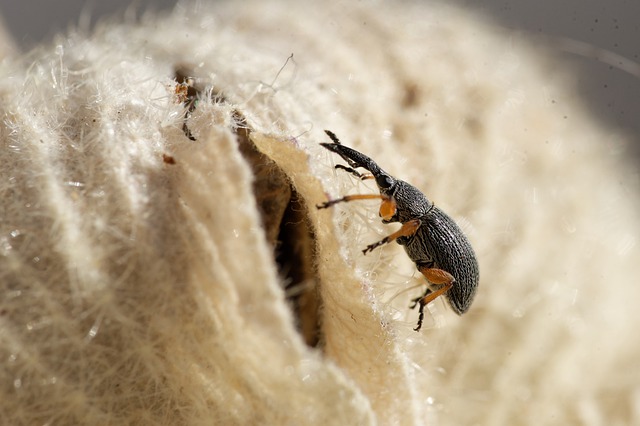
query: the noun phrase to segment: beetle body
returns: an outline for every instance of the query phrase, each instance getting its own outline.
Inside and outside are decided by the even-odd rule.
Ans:
[[[394,241],[403,246],[407,254],[429,283],[424,295],[413,300],[413,307],[420,303],[420,315],[416,332],[422,325],[424,307],[440,295],[445,295],[453,311],[460,315],[468,310],[474,298],[479,282],[479,268],[473,248],[464,234],[453,219],[432,203],[424,194],[411,184],[394,178],[379,167],[372,159],[353,149],[342,145],[333,133],[326,131],[333,143],[323,143],[322,146],[340,155],[351,167],[337,166],[363,179],[374,178],[381,195],[352,195],[329,201],[317,206],[319,208],[327,208],[336,203],[362,199],[381,198],[380,214],[384,223],[398,222],[403,225],[401,229],[378,242],[370,245],[363,251],[365,254],[379,246]],[[370,172],[371,176],[359,174],[355,168],[364,168]]]
[[[421,217],[422,225],[412,237],[401,237],[396,240],[399,244],[403,245],[409,257],[418,267],[423,266],[441,269],[450,273],[455,279],[454,285],[445,293],[448,301],[453,311],[460,315],[468,310],[474,298],[479,282],[479,269],[475,254],[469,242],[455,222],[437,206],[433,206],[425,216]]]

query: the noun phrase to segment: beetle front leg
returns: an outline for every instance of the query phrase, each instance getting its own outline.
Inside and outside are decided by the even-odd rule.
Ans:
[[[336,165],[334,169],[338,169],[346,171],[362,180],[374,179],[373,178],[375,177],[371,174],[363,174],[359,172],[353,168],[342,165]]]
[[[421,225],[421,219],[414,219],[404,223],[400,229],[392,234],[373,244],[368,245],[363,251],[363,254],[365,254],[372,251],[376,248],[380,246],[391,242],[395,240],[400,237],[407,237],[413,235]]]
[[[418,331],[421,329],[424,317],[424,307],[431,302],[451,289],[455,282],[455,278],[448,272],[441,269],[425,267],[419,267],[418,269],[430,283],[443,286],[433,292],[428,288],[423,296],[414,301],[413,308],[414,308],[417,301],[420,305],[419,310],[419,317],[417,326],[413,331]]]
[[[382,195],[376,194],[356,194],[352,195],[348,195],[337,199],[327,201],[321,204],[316,205],[317,209],[322,209],[330,207],[338,203],[352,201],[356,200],[379,199],[383,199]]]

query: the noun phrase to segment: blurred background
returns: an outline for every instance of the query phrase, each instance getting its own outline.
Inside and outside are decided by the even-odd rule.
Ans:
[[[494,21],[497,25],[513,30],[513,37],[529,38],[536,44],[547,45],[575,69],[575,80],[586,103],[594,115],[602,120],[611,128],[612,134],[627,134],[633,143],[629,150],[640,160],[640,0],[569,0],[533,2],[528,0],[454,0],[463,8],[475,11]],[[40,0],[0,0],[0,13],[8,30],[20,48],[26,50],[39,43],[48,41],[57,33],[66,31],[70,27],[79,25],[91,27],[104,16],[122,16],[126,13],[139,15],[144,10],[171,10],[178,0],[112,0],[108,1],[86,0],[59,0],[48,2]]]

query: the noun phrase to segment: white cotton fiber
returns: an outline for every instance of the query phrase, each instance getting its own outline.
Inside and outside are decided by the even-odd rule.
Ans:
[[[432,2],[304,3],[278,2],[183,4],[168,16],[147,16],[139,22],[104,22],[91,34],[71,33],[22,56],[9,52],[0,66],[0,193],[0,360],[0,424],[67,424],[472,425],[634,424],[640,422],[639,315],[637,181],[626,162],[626,138],[588,114],[556,61],[476,17]],[[476,250],[481,270],[480,289],[468,314],[458,318],[441,299],[430,304],[421,333],[412,332],[418,313],[406,308],[424,281],[398,245],[389,245],[364,256],[360,250],[398,227],[379,223],[376,201],[345,203],[320,212],[314,205],[349,193],[376,193],[373,185],[332,167],[342,161],[319,146],[325,128],[377,161],[386,171],[417,186],[462,225]],[[308,226],[307,244],[287,266],[304,263],[305,283],[319,308],[293,307],[289,278],[273,257],[289,248],[273,242],[261,216],[263,199],[288,200],[290,190],[299,198],[297,223]],[[318,317],[319,345],[309,348],[295,327],[298,316]],[[200,97],[190,108],[176,80],[178,69],[193,78]],[[277,195],[260,193],[256,178]],[[264,164],[247,161],[251,150]]]

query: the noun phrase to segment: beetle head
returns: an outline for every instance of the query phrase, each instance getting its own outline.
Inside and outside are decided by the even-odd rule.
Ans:
[[[382,170],[383,169],[378,168],[378,173],[374,173],[372,172],[375,178],[377,186],[382,194],[390,194],[393,190],[396,183],[396,179],[391,176]]]

